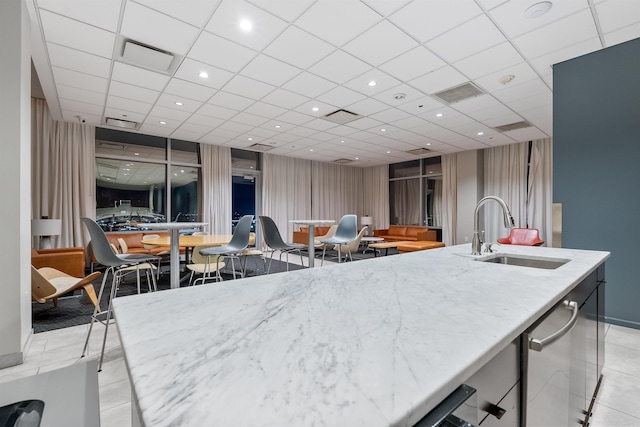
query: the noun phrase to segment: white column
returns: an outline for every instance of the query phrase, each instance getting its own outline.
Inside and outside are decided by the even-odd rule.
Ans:
[[[2,197],[0,205],[0,221],[2,225],[3,249],[0,259],[0,333],[0,368],[19,364],[24,361],[26,347],[31,334],[30,245],[31,194],[30,177],[30,136],[31,132],[30,93],[31,70],[30,65],[30,22],[24,0],[1,0],[0,5],[0,88],[0,128],[2,133],[0,163],[0,193]]]
[[[471,243],[473,236],[473,226],[474,220],[473,216],[476,204],[483,196],[484,168],[483,151],[479,150],[472,150],[457,153],[457,240],[456,244]]]

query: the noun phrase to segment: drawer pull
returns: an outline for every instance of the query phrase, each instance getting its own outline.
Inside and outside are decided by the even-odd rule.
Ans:
[[[489,407],[487,408],[487,412],[492,415],[496,417],[497,419],[501,419],[502,417],[506,412],[506,410],[498,406],[493,404],[489,404]]]

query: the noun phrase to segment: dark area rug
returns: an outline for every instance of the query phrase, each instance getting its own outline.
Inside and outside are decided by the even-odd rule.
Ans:
[[[32,320],[34,332],[38,333],[90,323],[94,307],[87,297],[79,293],[75,295],[59,298],[58,307],[54,307],[52,300],[43,304],[32,302]],[[257,257],[250,257],[247,261],[247,277],[260,276],[266,273],[263,262]],[[118,296],[131,295],[137,293],[136,279],[134,275],[128,275],[118,289]],[[111,274],[105,286],[105,290],[100,301],[100,307],[105,311],[108,307],[108,299],[111,286]],[[169,289],[169,274],[167,268],[163,266],[163,273],[158,281],[158,290]],[[286,263],[274,259],[271,267],[270,274],[286,272]],[[148,286],[143,274],[141,278],[141,292],[148,292]],[[231,273],[223,271],[222,276],[225,281],[234,279]],[[102,276],[93,284],[98,295],[102,280]],[[299,265],[291,263],[289,267],[289,271],[301,269]],[[188,286],[188,279],[181,284],[181,286]],[[236,264],[236,269],[240,268]],[[267,267],[269,261],[267,258]]]

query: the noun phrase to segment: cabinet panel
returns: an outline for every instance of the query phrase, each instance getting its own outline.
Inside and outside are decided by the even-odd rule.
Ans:
[[[519,426],[520,420],[520,382],[518,382],[497,405],[499,407],[505,410],[504,415],[499,419],[491,414],[487,415],[485,419],[480,422],[481,427],[506,427],[510,426],[515,427]]]

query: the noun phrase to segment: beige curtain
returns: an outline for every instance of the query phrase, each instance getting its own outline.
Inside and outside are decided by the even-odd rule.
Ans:
[[[528,228],[539,228],[541,239],[545,241],[545,246],[551,246],[552,238],[552,207],[553,193],[552,188],[553,172],[552,168],[553,162],[553,144],[551,139],[536,140],[532,142],[529,172],[529,183],[527,205]]]
[[[32,218],[46,217],[62,220],[62,234],[53,238],[53,247],[66,247],[85,246],[89,239],[81,222],[81,217],[95,218],[95,130],[93,126],[54,121],[44,100],[32,99]]]
[[[232,169],[231,150],[229,147],[225,147],[202,143],[200,145],[202,177],[203,205],[203,210],[202,221],[208,223],[206,230],[213,234],[231,234],[232,230]]]
[[[363,205],[362,214],[373,217],[373,229],[386,229],[389,225],[389,165],[381,165],[362,169],[363,193]]]
[[[311,177],[312,189],[312,219],[331,219],[339,221],[342,216],[348,214],[354,214],[362,217],[363,196],[362,183],[362,169],[346,166],[320,162],[312,161],[312,173]]]
[[[307,160],[274,155],[266,153],[263,155],[262,172],[262,210],[263,214],[272,218],[278,227],[283,239],[288,241],[292,240],[293,231],[297,226],[288,221],[298,219],[313,219],[311,213],[311,161]]]
[[[520,143],[486,149],[484,155],[484,192],[485,196],[491,195],[501,197],[510,208],[516,227],[526,227],[527,171],[528,142]],[[497,203],[490,201],[483,206],[485,235],[484,242],[494,242],[499,237],[506,237],[510,230],[504,227],[502,209]]]
[[[443,174],[443,184],[442,207],[443,212],[442,219],[442,240],[447,245],[455,245],[457,242],[457,177],[457,153],[446,154],[441,157],[441,161]]]

